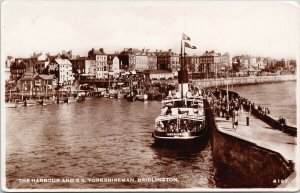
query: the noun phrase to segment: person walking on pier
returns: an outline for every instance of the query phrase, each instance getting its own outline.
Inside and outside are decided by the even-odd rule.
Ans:
[[[243,105],[241,103],[240,106],[241,114],[243,114]]]
[[[235,109],[233,112],[232,123],[233,121],[233,127],[234,131],[236,131],[238,126],[238,123],[237,112]]]

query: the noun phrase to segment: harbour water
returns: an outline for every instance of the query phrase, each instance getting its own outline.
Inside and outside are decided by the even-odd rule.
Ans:
[[[205,141],[197,147],[169,148],[153,146],[153,140],[151,136],[156,116],[160,113],[161,102],[153,101],[143,102],[137,101],[132,103],[122,99],[95,98],[81,103],[73,103],[47,106],[19,107],[6,110],[6,171],[8,188],[104,188],[108,189],[125,188],[202,188],[235,187],[241,186],[240,182],[234,179],[234,175],[230,176],[217,170],[214,165],[209,141]],[[278,111],[290,122],[295,121],[295,98],[283,100],[282,93],[295,97],[295,82],[235,87],[234,91],[238,92],[243,96],[261,105],[269,108],[272,114]],[[141,178],[172,178],[172,182],[95,182],[99,178]],[[21,182],[17,179],[41,179],[39,178],[56,179],[80,179],[84,181],[65,183],[31,183]],[[288,107],[283,113],[280,106]],[[274,92],[285,88],[285,92]],[[92,178],[94,182],[88,182]]]

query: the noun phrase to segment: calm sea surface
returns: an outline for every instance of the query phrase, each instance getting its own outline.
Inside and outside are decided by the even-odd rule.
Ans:
[[[244,86],[246,85],[240,86],[233,86],[233,91],[238,92],[240,96],[244,97],[257,104],[263,107],[269,108],[271,114],[275,117],[283,116],[286,120],[288,125],[296,125],[296,81],[291,82],[275,83],[270,84],[252,85]],[[232,86],[229,86],[229,89],[232,90]]]
[[[137,101],[133,103],[123,100],[101,98],[87,100],[83,103],[74,103],[46,106],[20,107],[13,109],[6,109],[6,120],[7,124],[6,135],[6,171],[8,188],[104,188],[108,189],[125,188],[203,188],[234,187],[230,180],[214,167],[210,144],[208,139],[195,148],[187,147],[179,149],[167,147],[154,147],[151,135],[156,117],[160,112],[160,102],[153,101],[145,102]],[[270,109],[272,114],[278,113],[285,116],[289,122],[296,123],[295,86],[294,81],[286,83],[248,86],[234,87],[240,94]],[[95,180],[102,178],[176,178],[175,182],[88,182],[89,178]],[[61,182],[49,183],[27,183],[25,179],[41,179],[40,178],[57,179]],[[62,179],[71,180],[63,184]],[[290,97],[282,97],[283,93]],[[23,179],[22,183],[17,179]],[[77,178],[81,182],[76,182]]]

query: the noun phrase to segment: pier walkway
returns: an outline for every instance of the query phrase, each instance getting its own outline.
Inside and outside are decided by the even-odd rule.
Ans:
[[[291,160],[296,164],[296,154],[297,138],[289,135],[279,130],[274,129],[270,126],[264,122],[245,111],[242,115],[239,111],[239,115],[237,115],[238,122],[238,126],[236,132],[233,127],[232,119],[227,120],[221,117],[215,117],[216,123],[218,127],[219,131],[233,136],[241,139],[246,140],[264,148],[269,149],[275,151],[279,153],[287,160]],[[246,121],[246,116],[249,116],[249,126],[247,126]]]

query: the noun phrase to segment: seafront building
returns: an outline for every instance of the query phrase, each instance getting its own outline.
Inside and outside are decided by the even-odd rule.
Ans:
[[[189,73],[194,73],[192,72],[196,73],[200,72],[201,56],[195,54],[190,56],[188,55],[186,55],[185,60],[186,66],[187,64],[187,69]]]
[[[108,68],[109,72],[109,76],[114,78],[118,78],[120,75],[120,61],[117,54],[108,54],[107,57]]]
[[[146,52],[148,59],[148,69],[151,70],[157,70],[157,57],[155,53],[156,52],[150,52],[148,48],[146,51]]]
[[[208,78],[216,77],[218,72],[219,69],[220,71],[221,55],[220,53],[216,53],[213,49],[212,51],[205,51],[205,53],[201,55],[200,60],[200,72],[205,73],[205,77]]]
[[[180,67],[180,58],[179,54],[172,51],[172,49],[167,50],[169,51],[161,51],[163,50],[156,51],[157,61],[158,69],[161,70],[167,70],[178,71]]]
[[[140,50],[135,48],[124,48],[124,49],[119,55],[120,62],[123,64],[119,67],[122,69],[131,71],[136,70],[142,71],[148,69],[148,56],[144,49]]]
[[[93,59],[94,61],[95,59],[95,66],[91,60],[89,63],[89,67],[85,66],[91,71],[87,73],[94,73],[95,71],[96,78],[108,78],[108,69],[107,58],[107,54],[105,53],[103,48],[100,48],[99,50],[95,50],[94,48],[88,52],[88,57]]]
[[[145,72],[148,78],[153,79],[164,79],[177,78],[180,67],[180,55],[170,49],[166,51],[158,50],[152,52],[148,49],[126,48],[123,51],[112,54],[106,54],[103,48],[97,49],[92,48],[86,56],[81,56],[74,57],[72,50],[68,51],[63,51],[55,55],[45,54],[45,56],[41,53],[33,53],[29,58],[16,58],[11,56],[7,57],[5,65],[5,77],[7,84],[11,81],[17,83],[29,69],[35,74],[54,75],[57,77],[59,85],[71,85],[83,75],[90,78],[97,79],[117,78],[121,76],[135,75],[138,72]],[[286,74],[296,72],[296,60],[284,59],[273,59],[269,57],[256,57],[249,55],[239,55],[231,58],[230,54],[227,52],[223,54],[213,51],[206,51],[201,54],[185,55],[185,64],[190,76],[196,78],[210,78],[225,77],[229,74],[235,74],[244,76],[264,72],[268,72]]]
[[[96,64],[94,59],[87,57],[80,57],[69,61],[72,63],[72,70],[75,79],[78,79],[80,75],[85,74],[96,77]]]

